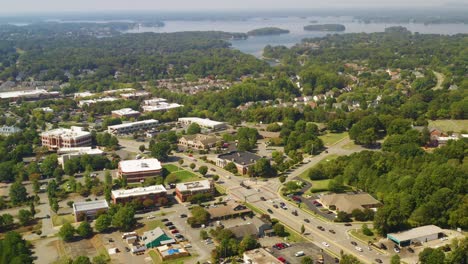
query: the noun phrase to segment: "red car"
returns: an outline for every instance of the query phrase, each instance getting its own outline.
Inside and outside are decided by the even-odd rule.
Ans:
[[[276,258],[283,263],[286,263],[286,259],[284,257],[280,256],[281,257]]]
[[[171,231],[172,234],[178,233],[180,232],[176,229],[172,230]]]

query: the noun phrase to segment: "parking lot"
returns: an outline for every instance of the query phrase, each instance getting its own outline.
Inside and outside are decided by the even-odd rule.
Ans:
[[[269,249],[275,257],[283,257],[288,263],[295,264],[300,264],[302,259],[306,256],[311,257],[315,262],[318,258],[319,254],[323,255],[324,259],[324,263],[335,263],[334,257],[330,256],[324,252],[319,248],[312,243],[296,243],[291,245],[291,246],[280,250],[270,247]],[[296,252],[300,252],[298,251],[302,251],[306,254],[304,256],[298,257],[295,256]]]

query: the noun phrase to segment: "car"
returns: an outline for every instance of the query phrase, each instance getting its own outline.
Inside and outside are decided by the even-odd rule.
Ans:
[[[336,233],[333,229],[330,229],[329,232],[333,234],[337,234]]]
[[[180,232],[176,229],[174,229],[170,231],[172,232],[170,233],[175,234]]]
[[[181,213],[180,218],[187,218],[187,214],[182,214]]]
[[[360,252],[363,252],[363,249],[361,247],[357,246],[356,245],[355,249]]]
[[[282,207],[287,205],[283,202],[280,202],[280,206]]]
[[[130,252],[130,249],[127,247],[125,247],[125,251],[128,252]]]
[[[274,208],[278,208],[280,207],[276,204],[274,204],[273,206]]]
[[[285,210],[289,209],[288,208],[287,206],[282,206],[281,208]]]
[[[396,253],[400,253],[400,249],[397,245],[396,247],[395,245],[394,250]]]
[[[214,168],[210,168],[211,171],[215,172],[217,170]]]
[[[326,231],[324,230],[326,229],[321,226],[317,226],[318,229],[322,231]]]
[[[339,263],[340,261],[336,256],[334,259],[335,263]]]
[[[326,247],[329,247],[329,244],[326,242],[322,242],[322,245]]]
[[[276,258],[283,263],[286,263],[286,259],[284,257],[280,256],[281,257]]]
[[[268,208],[267,211],[268,213],[273,214],[273,211],[272,210]]]
[[[384,245],[386,244],[380,243],[380,249],[387,250],[387,247]]]
[[[302,202],[301,198],[298,196],[293,196],[292,199],[297,202]]]
[[[109,238],[108,240],[109,242],[113,242],[115,241],[111,238]]]
[[[296,216],[298,216],[298,214],[297,210],[293,210],[291,213]]]
[[[352,226],[352,224],[350,223],[346,223],[343,225],[348,226]]]
[[[316,200],[312,201],[313,205],[314,204],[320,203]]]
[[[185,243],[184,248],[190,248],[193,246],[190,244],[186,244]]]
[[[351,241],[351,244],[355,246],[357,246],[357,243],[355,241]]]
[[[308,219],[304,219],[304,222],[309,223],[310,223],[310,220]]]
[[[410,247],[408,247],[408,251],[411,253],[414,253],[414,250]]]
[[[265,197],[262,196],[262,197],[259,198],[263,201],[266,201]]]
[[[207,241],[205,241],[205,243],[206,245],[213,244],[213,241],[211,240]]]
[[[168,227],[169,230],[173,230],[177,228],[173,225]]]
[[[166,221],[165,226],[171,226],[174,224],[171,222],[167,222]]]
[[[317,207],[321,207],[323,205],[320,203],[316,203],[315,206]]]
[[[166,218],[164,218],[160,220],[162,221],[160,222],[166,222],[170,221]]]
[[[148,219],[152,219],[156,217],[154,215],[150,215],[146,218]]]
[[[288,247],[292,246],[291,245],[287,243],[283,243],[285,242],[281,243],[285,248]]]
[[[296,258],[297,257],[300,257],[305,255],[304,251],[299,251],[295,253]]]
[[[380,259],[375,259],[375,262],[378,263],[382,263],[384,262]]]

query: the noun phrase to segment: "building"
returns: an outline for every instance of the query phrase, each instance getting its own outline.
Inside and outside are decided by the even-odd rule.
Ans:
[[[439,145],[443,145],[447,144],[449,140],[456,140],[460,139],[456,136],[452,135],[448,136],[441,136],[437,137],[437,144]]]
[[[387,234],[387,238],[394,242],[400,246],[408,246],[415,243],[422,243],[438,239],[438,238],[443,236],[443,230],[437,226],[433,225],[428,225],[419,227],[405,231],[396,233],[391,233]]]
[[[151,94],[149,92],[143,91],[133,91],[135,92],[125,93],[120,94],[121,97],[125,99],[137,99],[149,97]]]
[[[159,121],[154,119],[151,119],[147,120],[133,122],[130,122],[122,124],[110,126],[108,126],[108,133],[115,134],[126,134],[144,130],[148,130],[156,127],[159,125]]]
[[[59,97],[60,93],[55,91],[49,92],[47,90],[41,89],[34,89],[32,90],[15,91],[5,92],[1,92],[0,95],[0,99],[7,99],[13,101],[15,101],[21,98],[27,100],[36,100],[41,99]]]
[[[157,247],[157,251],[163,261],[189,256],[190,254],[182,245],[178,244],[174,244],[169,246],[165,245]]]
[[[7,126],[3,125],[5,126],[0,127],[0,135],[8,136],[13,134],[18,133],[22,131],[23,130],[19,128],[14,126]]]
[[[109,206],[106,200],[96,200],[94,201],[77,202],[73,204],[73,213],[75,217],[75,221],[91,220],[96,218],[97,214],[106,212],[109,208]]]
[[[151,112],[166,111],[172,109],[178,108],[184,106],[176,103],[174,103],[160,102],[160,103],[152,105],[144,105],[142,106],[143,112]]]
[[[199,134],[195,135],[185,135],[180,138],[178,143],[183,146],[191,148],[200,149],[207,149],[215,147],[217,142],[219,141],[216,137]]]
[[[345,193],[340,194],[330,194],[322,195],[319,200],[324,206],[331,210],[342,211],[351,214],[353,210],[357,209],[362,210],[367,209],[371,209],[375,210],[382,205],[379,201],[367,193],[356,193],[358,194],[352,193],[353,194]]]
[[[153,177],[157,176],[161,174],[162,168],[161,164],[158,159],[152,158],[148,159],[130,160],[120,161],[118,167],[118,177],[126,177],[128,182],[138,182],[143,180],[149,177]]]
[[[46,147],[50,150],[56,150],[60,148],[64,148],[85,147],[91,146],[92,142],[91,143],[92,137],[90,132],[86,131],[81,127],[72,126],[70,129],[64,128],[60,128],[43,132],[41,136],[42,145]]]
[[[153,200],[154,203],[158,204],[158,199],[162,197],[166,197],[167,192],[163,185],[154,185],[146,187],[140,187],[131,189],[121,190],[113,190],[111,193],[112,199],[114,204],[124,204],[131,201],[136,200],[145,201],[143,200],[149,199]]]
[[[158,227],[154,229],[143,233],[144,234],[140,237],[144,245],[148,248],[158,247],[164,245],[169,245],[175,243],[175,240],[167,235],[160,227]]]
[[[256,224],[251,223],[247,223],[245,224],[239,225],[228,228],[231,232],[232,231],[236,239],[242,240],[245,236],[249,236],[250,235],[256,238],[259,237],[259,231],[255,225]]]
[[[226,203],[226,205],[218,205],[215,207],[211,207],[207,209],[207,211],[210,215],[210,219],[215,220],[222,220],[241,216],[251,214],[253,210],[251,210],[244,205],[235,201],[231,200]]]
[[[74,93],[74,99],[89,97],[91,97],[97,95],[96,93],[92,93],[88,91],[86,91],[84,92]]]
[[[136,117],[140,116],[140,112],[132,109],[130,108],[125,108],[121,109],[112,111],[111,112],[112,117],[121,118],[138,118]]]
[[[243,259],[244,263],[249,264],[281,264],[283,263],[263,248],[257,248],[259,249],[254,249],[243,253]]]
[[[207,180],[200,180],[202,181],[198,181],[181,183],[176,184],[176,190],[175,188],[176,195],[181,202],[185,202],[192,196],[196,194],[205,193],[214,195],[215,191],[214,185],[213,181]]]
[[[91,155],[89,156],[98,155],[103,155],[106,153],[105,152],[99,149],[94,149],[91,147],[78,147],[74,148],[61,148],[57,150],[57,154],[61,155],[58,158],[58,162],[62,167],[64,169],[65,162],[73,158],[78,157],[85,155]]]
[[[113,102],[117,100],[118,100],[118,98],[112,97],[104,97],[102,98],[92,99],[79,101],[78,106],[81,107],[88,106],[94,104],[106,102]]]
[[[193,123],[197,124],[201,127],[206,129],[215,130],[221,130],[226,128],[227,124],[223,122],[213,121],[213,120],[195,117],[185,117],[183,118],[179,118],[178,121],[181,125],[187,126]]]
[[[225,167],[228,163],[233,162],[236,166],[239,174],[240,174],[244,175],[248,173],[249,169],[249,167],[254,165],[256,161],[263,158],[253,153],[244,151],[235,151],[230,153],[222,154],[218,155],[216,161],[216,165],[220,167]]]

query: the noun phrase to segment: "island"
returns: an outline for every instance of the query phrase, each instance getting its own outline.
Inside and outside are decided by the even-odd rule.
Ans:
[[[304,30],[309,31],[345,31],[345,26],[341,24],[320,24],[316,25],[310,25],[304,26]]]
[[[255,29],[247,32],[247,35],[250,36],[261,36],[274,35],[287,34],[291,31],[288,30],[274,27],[265,27],[263,28]]]

